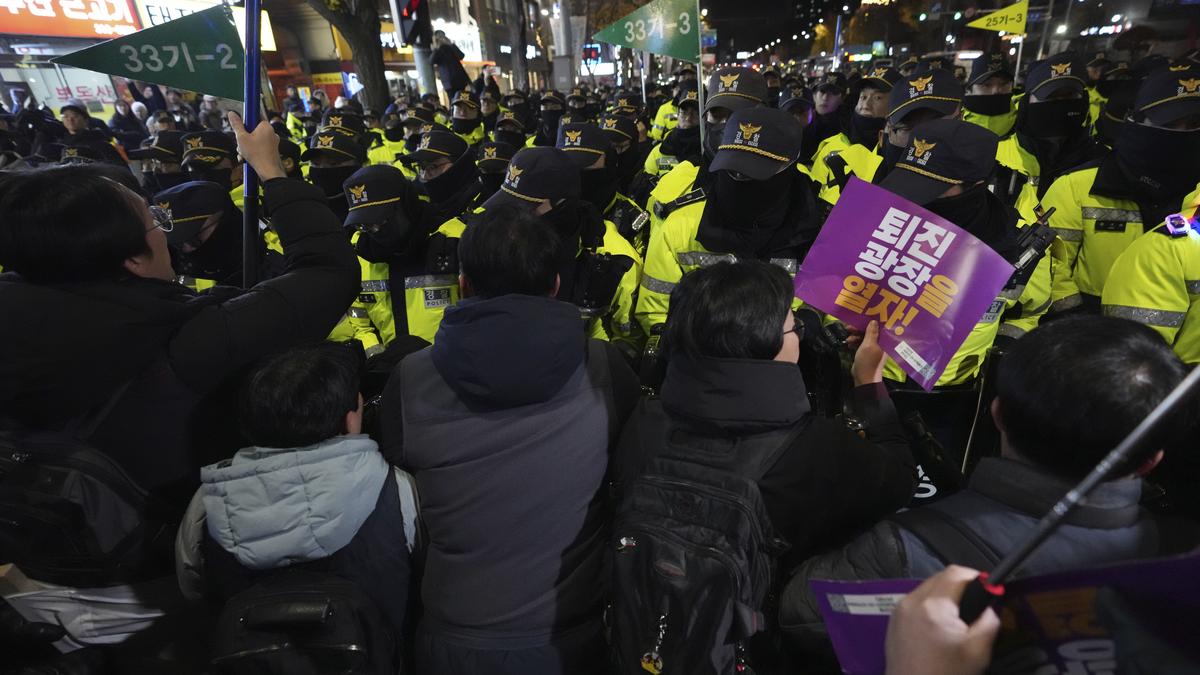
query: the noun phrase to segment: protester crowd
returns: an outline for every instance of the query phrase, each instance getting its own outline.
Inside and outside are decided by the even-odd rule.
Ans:
[[[803,73],[719,67],[703,82],[684,64],[665,87],[503,93],[494,80],[467,81],[451,42],[437,44],[450,97],[403,97],[377,111],[349,98],[301,100],[294,87],[254,130],[214,98],[134,82],[107,124],[76,100],[53,112],[27,102],[0,117],[0,652],[0,672],[716,673],[825,673],[839,670],[810,580],[929,579],[899,605],[888,630],[889,673],[983,673],[1001,622],[991,609],[969,627],[956,611],[965,585],[1018,545],[1044,514],[1164,400],[1200,358],[1200,54],[1143,57],[1132,64],[1062,52],[1015,71],[1004,56],[984,54],[960,72],[940,56],[851,72]],[[879,345],[900,314],[854,288],[877,319],[858,331],[795,298],[793,279],[854,176],[952,221],[1016,269],[929,392],[917,385]],[[1019,578],[1189,552],[1200,544],[1195,404],[1157,429],[1018,570]],[[245,165],[262,179],[258,195],[242,186]],[[248,202],[260,221],[243,227]]]

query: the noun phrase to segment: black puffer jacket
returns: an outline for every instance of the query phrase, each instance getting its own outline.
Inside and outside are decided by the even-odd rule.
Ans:
[[[118,461],[142,486],[171,500],[181,513],[199,483],[199,466],[231,455],[237,448],[231,417],[223,405],[229,398],[213,395],[253,360],[306,340],[318,340],[327,335],[360,290],[360,271],[356,257],[319,190],[298,180],[278,178],[265,183],[266,201],[287,254],[285,274],[246,291],[219,287],[199,295],[173,282],[139,278],[64,285],[34,285],[12,272],[0,277],[0,425],[52,431],[96,409],[127,382],[131,382],[107,420],[92,438],[95,445]]]

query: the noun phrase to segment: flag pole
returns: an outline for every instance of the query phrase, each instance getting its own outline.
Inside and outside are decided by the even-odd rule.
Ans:
[[[695,29],[697,38],[697,78],[698,100],[701,118],[699,127],[700,133],[701,148],[706,147],[705,142],[706,133],[705,128],[705,82],[703,63],[702,43],[700,17],[701,17],[699,0],[696,1],[696,14]]]
[[[243,114],[246,129],[252,132],[260,122],[261,90],[260,66],[261,60],[260,35],[260,0],[245,0],[245,27],[244,99]],[[257,281],[259,241],[258,214],[259,177],[249,163],[245,163],[243,169],[243,193],[244,197],[243,218],[243,288],[251,288]]]

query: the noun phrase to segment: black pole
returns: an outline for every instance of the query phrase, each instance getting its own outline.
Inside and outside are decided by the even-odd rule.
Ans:
[[[1067,516],[1111,473],[1112,469],[1125,461],[1165,419],[1172,415],[1200,389],[1200,367],[1197,367],[1114,449],[1077,485],[1064,496],[1039,522],[1032,533],[1015,549],[1006,554],[991,572],[982,574],[966,588],[960,606],[960,618],[969,625],[984,611],[1003,595],[1003,585],[1009,577],[1064,521]]]
[[[253,133],[259,122],[261,73],[260,24],[260,0],[245,0],[245,23],[244,122],[247,130]],[[249,163],[244,163],[243,176],[243,288],[251,288],[257,281],[259,243],[258,214],[259,177]]]

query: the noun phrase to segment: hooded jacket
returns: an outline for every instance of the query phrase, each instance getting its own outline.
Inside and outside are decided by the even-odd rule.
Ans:
[[[422,499],[422,515],[430,539],[422,590],[427,629],[444,639],[478,649],[517,649],[546,645],[568,630],[600,621],[605,584],[602,566],[604,541],[603,492],[609,451],[639,391],[635,377],[610,344],[586,339],[577,307],[546,297],[508,295],[490,299],[469,298],[446,310],[434,346],[404,358],[385,391],[383,417],[384,455],[414,474]]]
[[[180,514],[199,482],[199,467],[239,447],[220,391],[233,375],[257,359],[306,340],[322,340],[358,293],[360,273],[353,251],[318,190],[299,181],[280,178],[265,183],[265,198],[286,251],[287,272],[245,291],[223,287],[198,296],[177,283],[141,278],[54,285],[32,284],[13,272],[0,277],[0,420],[6,427],[54,430],[96,409],[127,382],[120,401],[92,437],[92,443],[119,463],[144,488],[168,498]]]
[[[840,533],[867,526],[908,503],[917,484],[914,462],[895,409],[881,384],[856,387],[853,400],[859,416],[866,424],[866,439],[833,420],[812,415],[803,379],[797,365],[758,359],[716,359],[672,353],[661,390],[661,405],[651,400],[639,407],[627,427],[617,454],[616,482],[620,489],[641,474],[646,462],[661,449],[658,435],[644,436],[637,430],[661,428],[663,422],[690,434],[717,439],[737,439],[773,432],[799,430],[791,444],[759,482],[765,507],[775,529],[791,546],[780,569],[790,569],[789,561],[799,562]]]

